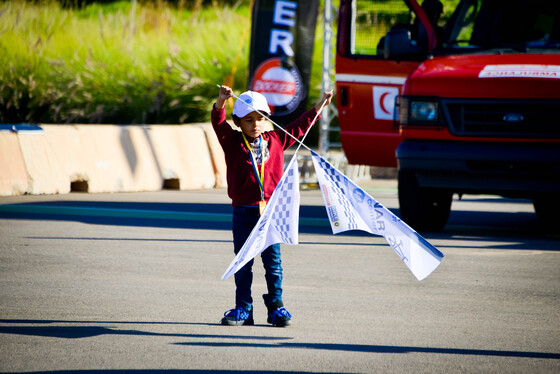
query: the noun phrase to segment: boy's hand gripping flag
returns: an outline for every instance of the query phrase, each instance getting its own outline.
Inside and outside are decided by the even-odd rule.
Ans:
[[[227,279],[236,272],[257,255],[261,253],[272,244],[280,243],[291,244],[293,245],[298,244],[298,229],[300,196],[299,189],[299,173],[297,163],[297,152],[292,158],[281,179],[273,193],[263,213],[245,243],[236,256],[224,274],[222,280]]]
[[[346,177],[329,163],[313,151],[312,158],[333,232],[334,234],[349,230],[362,230],[377,235],[383,236],[419,281],[424,279],[440,264],[444,255],[404,222],[397,217],[363,190]]]

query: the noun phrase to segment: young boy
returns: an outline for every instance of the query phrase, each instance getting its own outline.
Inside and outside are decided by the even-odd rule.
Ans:
[[[236,255],[246,241],[283,174],[284,158],[284,151],[296,141],[281,130],[264,132],[265,118],[261,113],[271,114],[266,98],[258,92],[248,91],[240,95],[233,108],[233,121],[242,131],[236,131],[226,122],[225,103],[233,94],[232,89],[221,85],[219,95],[211,113],[211,119],[214,130],[224,151],[227,170],[228,194],[232,201],[233,211],[233,229],[234,251]],[[264,302],[268,310],[267,322],[279,327],[289,326],[291,322],[291,315],[284,307],[282,296],[282,274],[280,244],[275,244],[264,250],[261,255],[265,272],[268,293],[263,295]],[[236,293],[235,308],[227,311],[221,321],[222,325],[253,325],[253,300],[251,294],[253,259],[235,274]],[[300,138],[304,136],[321,106],[330,104],[333,92],[326,92],[316,106],[285,127],[286,131],[296,138]]]

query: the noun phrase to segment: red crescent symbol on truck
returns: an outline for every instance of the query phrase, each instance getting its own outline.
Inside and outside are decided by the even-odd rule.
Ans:
[[[390,112],[385,108],[384,101],[386,97],[389,93],[390,92],[384,92],[380,97],[379,102],[381,110],[387,114],[393,114]]]

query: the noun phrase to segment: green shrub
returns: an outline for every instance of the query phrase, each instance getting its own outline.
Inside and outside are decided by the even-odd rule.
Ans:
[[[77,123],[180,123],[204,121],[208,119],[208,111],[217,93],[216,83],[222,83],[233,72],[233,86],[237,91],[245,90],[247,83],[247,61],[250,24],[248,7],[212,7],[195,12],[170,6],[164,3],[139,5],[128,2],[113,3],[101,6],[96,4],[80,8],[62,8],[55,2],[37,4],[15,1],[0,4],[0,112],[0,122]]]
[[[217,84],[228,83],[239,94],[247,89],[249,44],[251,26],[249,1],[240,1],[232,5],[215,5],[192,11],[195,1],[148,2],[144,1],[132,2],[128,1],[96,3],[70,0],[57,2],[53,0],[30,2],[12,0],[0,3],[0,123],[30,122],[35,123],[114,123],[118,124],[161,123],[188,123],[208,121],[210,108],[217,95]],[[321,87],[322,23],[318,19],[308,106],[312,106],[319,96]],[[219,4],[232,4],[232,1],[220,1]]]

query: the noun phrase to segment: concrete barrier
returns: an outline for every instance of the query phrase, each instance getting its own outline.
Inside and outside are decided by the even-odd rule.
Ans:
[[[49,158],[55,164],[56,172],[53,172],[53,178],[49,183],[56,184],[59,193],[66,193],[73,190],[77,190],[86,192],[89,179],[90,167],[91,162],[87,157],[82,157],[84,147],[86,142],[82,137],[77,126],[71,125],[42,125],[45,132],[45,143],[49,145],[47,149],[50,154]],[[35,163],[41,160],[34,160],[30,159],[26,161]],[[75,185],[82,186],[76,189]],[[50,193],[44,191],[38,193]],[[43,181],[46,183],[50,181]]]
[[[213,188],[216,184],[216,176],[213,165],[212,158],[203,127],[196,125],[152,125],[147,130],[147,135],[153,148],[154,155],[163,178],[165,187],[183,190]]]
[[[76,191],[93,192],[126,192],[155,191],[166,187],[184,190],[225,187],[225,163],[223,153],[210,124],[184,125],[121,126],[113,125],[42,125],[43,131],[34,134],[22,133],[0,133],[0,195],[6,196],[26,193],[33,194],[52,194]]]
[[[0,133],[0,195],[3,196],[19,195],[24,194],[27,190],[28,182],[23,155],[19,144],[18,135],[14,133]]]
[[[11,133],[0,133],[0,196],[7,196],[25,194],[52,194],[79,191],[96,193],[103,192],[130,192],[153,191],[169,188],[185,190],[227,187],[225,156],[211,125],[207,123],[185,125],[120,126],[116,125],[41,125],[44,131]],[[330,156],[331,162],[353,179],[372,176],[371,168],[347,165],[343,154]],[[309,157],[301,157],[302,183],[315,182],[315,178]],[[286,156],[291,158],[289,150]]]
[[[34,134],[18,134],[19,143],[23,157],[28,178],[28,183],[26,193],[33,194],[47,194],[68,193],[70,190],[70,185],[65,177],[65,173],[64,160],[59,157],[58,149],[61,145],[57,143],[57,132],[55,127],[49,126],[45,126],[42,132]],[[62,145],[65,147],[71,147],[71,145]],[[71,130],[68,127],[65,131]]]
[[[76,156],[85,160],[88,166],[87,176],[88,182],[88,191],[93,193],[106,192],[135,192],[160,190],[163,185],[163,179],[154,156],[153,148],[150,143],[144,127],[138,126],[89,125],[77,125],[84,149]]]
[[[226,171],[225,156],[223,150],[213,129],[211,124],[199,124],[203,129],[205,133],[209,151],[211,156],[213,168],[215,176],[215,187],[222,188],[227,187]]]

